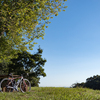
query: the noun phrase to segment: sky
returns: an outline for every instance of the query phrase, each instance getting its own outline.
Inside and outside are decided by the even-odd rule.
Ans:
[[[77,83],[85,82],[87,78],[88,78],[95,75],[100,75],[100,0],[66,0],[68,1],[64,4],[68,7],[65,12],[59,12],[59,15],[50,20],[51,22],[45,32],[44,40],[40,39],[34,41],[38,42],[38,44],[34,47],[32,52],[36,52],[38,48],[39,44],[42,50],[43,48],[43,53],[42,58],[45,58],[47,61],[44,67],[43,66],[45,73],[48,75],[45,77],[41,77],[39,86],[42,87],[69,87],[73,84],[79,82]]]

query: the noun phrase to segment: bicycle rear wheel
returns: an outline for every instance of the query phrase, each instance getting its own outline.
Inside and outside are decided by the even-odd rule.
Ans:
[[[3,92],[7,92],[11,91],[11,88],[7,88],[7,86],[10,81],[10,79],[6,78],[4,78],[1,82],[0,87]]]
[[[31,84],[28,79],[23,79],[20,83],[20,88],[21,92],[25,93],[23,92],[29,92],[31,89]]]

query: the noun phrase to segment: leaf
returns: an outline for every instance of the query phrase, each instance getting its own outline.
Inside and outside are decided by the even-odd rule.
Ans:
[[[58,14],[55,14],[55,16],[58,16]]]
[[[45,27],[48,28],[48,26]]]
[[[63,11],[65,11],[64,9]]]

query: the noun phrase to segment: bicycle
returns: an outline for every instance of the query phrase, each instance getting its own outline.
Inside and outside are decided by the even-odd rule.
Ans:
[[[21,89],[21,93],[22,91],[23,93],[31,90],[31,84],[28,79],[24,79],[22,74],[20,77],[13,78],[15,77],[12,76],[17,76],[19,75],[15,75],[9,74],[9,77],[7,78],[2,79],[2,80],[0,84],[0,91],[2,92],[1,88],[5,87],[8,92],[11,88],[11,92],[14,90],[19,92]],[[16,83],[15,79],[19,79],[18,80]],[[20,90],[19,91],[19,89],[20,89]]]

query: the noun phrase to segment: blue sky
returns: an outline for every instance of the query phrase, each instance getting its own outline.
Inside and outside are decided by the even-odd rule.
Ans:
[[[51,25],[50,23],[49,26],[45,31],[46,35],[44,36],[44,40],[40,39],[39,39],[35,41],[39,43],[34,47],[33,52],[36,52],[39,45],[43,50],[43,58],[47,59],[47,61],[44,67],[45,71],[47,75],[46,77],[41,77],[39,86],[46,86],[61,87],[65,86],[68,87],[77,82],[85,82],[87,78],[88,78],[94,75],[100,75],[100,0],[66,0],[68,1],[64,4],[68,7],[65,12],[60,12],[58,16],[50,20],[51,21]]]

